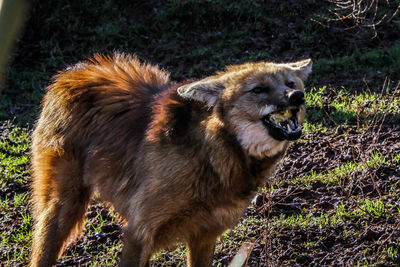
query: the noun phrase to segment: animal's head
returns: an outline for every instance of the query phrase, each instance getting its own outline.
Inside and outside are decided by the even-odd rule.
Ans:
[[[227,67],[226,71],[199,81],[188,84],[178,88],[178,92],[182,97],[200,101],[211,107],[215,107],[215,110],[222,114],[221,119],[227,129],[233,133],[241,144],[243,148],[249,155],[259,157],[272,156],[284,149],[289,141],[298,139],[302,134],[301,125],[305,117],[304,96],[304,82],[313,69],[311,59],[291,63],[281,64],[265,62],[249,63]]]

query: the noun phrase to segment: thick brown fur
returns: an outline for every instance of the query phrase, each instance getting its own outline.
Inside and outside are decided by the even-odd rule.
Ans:
[[[58,74],[48,89],[42,104],[42,111],[33,134],[32,149],[34,231],[31,266],[49,266],[55,263],[67,243],[79,230],[87,207],[93,192],[98,192],[103,200],[111,203],[128,223],[124,230],[124,245],[121,262],[121,266],[145,266],[154,252],[177,242],[185,242],[188,246],[188,266],[211,266],[215,239],[226,229],[233,226],[241,215],[253,194],[266,178],[286,149],[288,142],[274,140],[255,118],[267,110],[288,106],[284,84],[288,78],[296,83],[297,90],[304,90],[302,82],[311,70],[311,61],[288,64],[279,64],[260,62],[228,67],[226,71],[202,80],[179,86],[170,81],[168,73],[154,66],[140,63],[136,57],[119,54],[109,57],[97,55],[90,61],[79,64]],[[260,99],[248,92],[255,84],[279,88],[270,93],[267,99]],[[298,114],[300,122],[304,117],[304,108]]]

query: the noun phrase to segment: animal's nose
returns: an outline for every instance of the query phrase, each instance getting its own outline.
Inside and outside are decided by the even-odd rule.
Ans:
[[[288,94],[289,102],[290,105],[299,106],[304,104],[305,102],[304,96],[304,92],[297,90],[295,91],[293,91]]]

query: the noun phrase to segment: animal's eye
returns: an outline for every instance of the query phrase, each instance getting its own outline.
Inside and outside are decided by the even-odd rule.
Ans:
[[[270,90],[269,89],[268,87],[256,87],[252,89],[252,92],[256,94],[265,93],[266,93]]]
[[[286,83],[286,86],[292,89],[295,89],[295,83],[292,81],[290,81]]]

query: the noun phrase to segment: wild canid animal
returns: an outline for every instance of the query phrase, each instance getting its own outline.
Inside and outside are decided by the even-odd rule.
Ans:
[[[305,115],[303,82],[311,72],[311,59],[285,64],[261,62],[230,66],[224,71],[201,80],[179,85],[170,81],[168,73],[155,66],[142,63],[135,57],[118,53],[110,57],[97,55],[91,60],[58,73],[43,99],[41,115],[34,130],[32,144],[32,191],[34,227],[31,266],[49,266],[55,263],[69,238],[78,231],[93,192],[97,192],[103,200],[112,204],[116,210],[127,222],[123,235],[122,266],[146,266],[153,252],[177,242],[185,242],[188,247],[188,266],[211,266],[215,240],[225,229],[232,227],[242,214],[256,190],[265,180],[291,141],[300,138],[301,124]]]

